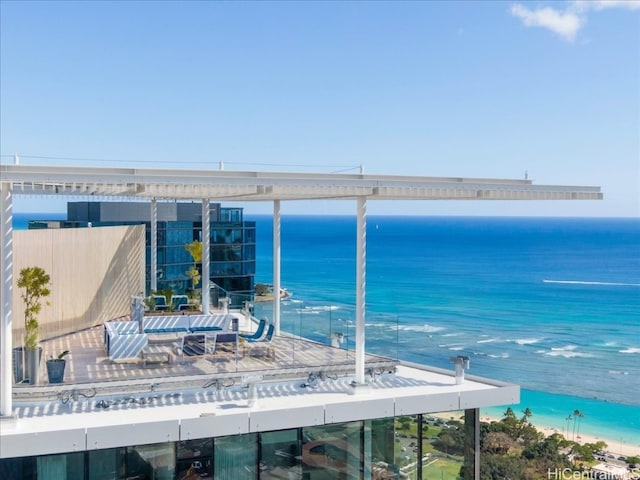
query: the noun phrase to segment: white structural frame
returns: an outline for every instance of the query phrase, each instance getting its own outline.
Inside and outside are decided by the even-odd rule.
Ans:
[[[19,165],[16,157],[13,165],[0,165],[0,178],[2,197],[1,251],[2,263],[2,306],[0,356],[2,378],[0,382],[0,417],[12,416],[11,338],[12,318],[11,304],[12,292],[12,195],[40,195],[94,197],[98,196],[132,200],[148,199],[153,205],[156,200],[190,200],[203,202],[203,249],[209,250],[208,235],[204,236],[205,207],[211,199],[237,202],[274,201],[274,321],[279,331],[280,298],[280,202],[299,200],[357,200],[358,237],[356,311],[356,383],[363,384],[365,379],[364,364],[365,331],[364,322],[366,271],[366,202],[378,200],[598,200],[603,198],[600,187],[578,186],[534,185],[531,180],[377,175],[270,172],[249,172],[214,170],[152,169],[97,167],[75,167]],[[203,296],[205,295],[204,284],[208,279],[203,274]],[[151,285],[156,274],[152,267]]]

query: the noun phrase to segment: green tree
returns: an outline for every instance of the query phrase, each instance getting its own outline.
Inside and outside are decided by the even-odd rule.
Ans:
[[[526,463],[524,459],[507,455],[507,456],[486,453],[482,455],[480,459],[480,480],[512,479],[512,480],[525,478]]]
[[[43,305],[43,300],[51,294],[50,288],[50,275],[45,272],[41,267],[34,266],[21,269],[17,283],[18,288],[25,289],[20,297],[24,300],[25,308],[24,312],[25,318],[25,348],[28,350],[36,350],[38,346],[39,328],[39,323],[37,317],[41,310]],[[50,305],[46,301],[45,305]]]
[[[575,441],[576,433],[576,426],[579,425],[579,419],[585,416],[584,415],[584,414],[577,409],[573,411],[573,435],[572,440]]]
[[[577,436],[579,437],[579,433],[581,421],[585,416],[584,413],[583,413],[578,410],[575,411],[577,412],[576,414],[578,418],[577,432]]]
[[[194,289],[200,281],[201,277],[199,270],[197,268],[197,264],[202,262],[203,252],[202,242],[198,240],[194,240],[194,241],[185,245],[185,248],[192,258],[193,264],[190,269],[185,272],[187,276],[191,279],[192,285],[192,289]]]

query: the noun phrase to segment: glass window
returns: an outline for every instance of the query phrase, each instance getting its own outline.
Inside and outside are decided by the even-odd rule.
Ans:
[[[124,449],[120,448],[108,449],[103,450],[89,451],[88,456],[88,480],[114,480],[124,478]]]
[[[36,475],[36,457],[24,457],[22,458],[12,458],[0,459],[0,478],[6,479],[36,480],[37,476]]]
[[[126,479],[173,480],[175,475],[175,443],[158,444],[127,447],[126,468]]]
[[[423,458],[427,457],[427,461],[423,461],[423,479],[448,479],[455,480],[459,478],[464,456],[466,433],[465,429],[463,412],[446,412],[444,413],[427,415],[423,417],[423,437],[427,440],[423,443],[425,451]],[[471,426],[470,433],[473,439],[473,426]]]
[[[389,479],[398,478],[417,479],[417,461],[418,455],[416,446],[417,440],[413,438],[409,431],[401,433],[396,427],[402,424],[394,422],[394,418],[384,418],[365,422],[364,436],[365,454],[365,478],[378,479]]]
[[[303,428],[302,454],[303,474],[310,478],[337,478],[347,480],[360,478],[362,459],[362,422],[350,422],[342,424]]]
[[[248,434],[233,436],[216,438],[214,442],[214,479],[253,480],[256,478],[258,452],[257,449],[257,434]]]
[[[203,478],[211,478],[213,475],[213,440],[210,438],[201,439],[178,442],[177,447],[177,461],[176,470],[178,479],[193,477],[199,476]]]
[[[84,454],[80,452],[68,454],[50,455],[37,457],[37,476],[38,480],[84,480]]]
[[[298,429],[262,433],[260,437],[261,441],[261,460],[259,466],[261,480],[267,480],[276,478],[293,479],[299,479],[302,477],[301,462],[301,447],[298,434]]]

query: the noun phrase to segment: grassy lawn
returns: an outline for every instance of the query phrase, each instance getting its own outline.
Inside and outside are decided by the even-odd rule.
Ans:
[[[461,465],[461,463],[456,461],[444,459],[436,459],[435,461],[431,462],[427,466],[423,467],[423,478],[437,480],[457,480]]]

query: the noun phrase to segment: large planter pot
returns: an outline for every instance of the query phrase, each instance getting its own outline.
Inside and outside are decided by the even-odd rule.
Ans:
[[[42,347],[38,347],[38,348],[34,350],[24,349],[25,357],[25,377],[30,385],[39,385],[39,375],[40,365],[42,354]]]
[[[24,352],[22,347],[13,348],[12,354],[13,358],[13,367],[14,383],[22,383],[25,379],[24,356]]]
[[[48,380],[50,384],[55,384],[62,383],[64,379],[64,374],[66,363],[66,359],[51,359],[47,360],[46,364],[48,376]]]

